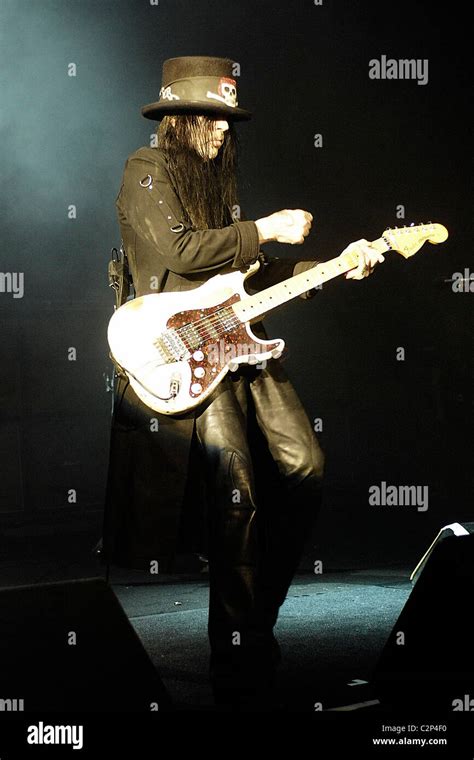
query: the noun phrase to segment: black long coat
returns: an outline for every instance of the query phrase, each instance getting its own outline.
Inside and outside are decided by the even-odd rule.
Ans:
[[[154,412],[140,401],[126,380],[121,377],[116,387],[104,516],[102,560],[123,567],[152,571],[158,566],[160,572],[172,569],[179,548],[200,548],[204,495],[199,475],[199,461],[190,455],[193,436],[195,411],[172,417]],[[167,169],[166,155],[161,149],[142,147],[128,158],[116,204],[122,238],[128,258],[137,297],[150,293],[187,290],[197,287],[214,275],[241,268],[260,259],[261,269],[248,282],[257,291],[314,266],[316,261],[269,258],[260,250],[257,227],[253,221],[237,221],[222,229],[194,230],[186,221],[177,190]],[[263,326],[260,322],[252,327],[258,335],[265,337]],[[316,293],[313,289],[302,297],[310,297]]]

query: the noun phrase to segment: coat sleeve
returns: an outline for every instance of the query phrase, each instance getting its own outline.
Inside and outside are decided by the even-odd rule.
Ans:
[[[174,189],[162,158],[157,155],[156,159],[148,156],[133,155],[126,162],[121,189],[117,198],[118,217],[131,227],[139,237],[154,247],[164,266],[171,271],[180,274],[193,273],[216,269],[228,264],[240,268],[255,262],[259,255],[259,236],[255,221],[238,221],[220,229],[195,230],[185,221],[182,206]]]

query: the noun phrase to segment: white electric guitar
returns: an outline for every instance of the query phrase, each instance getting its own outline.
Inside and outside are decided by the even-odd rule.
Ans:
[[[112,358],[128,376],[131,386],[141,400],[154,411],[169,415],[179,414],[194,408],[208,397],[228,372],[237,369],[240,363],[258,364],[281,355],[285,344],[282,339],[262,340],[253,334],[250,324],[284,303],[356,267],[360,258],[357,252],[348,252],[250,296],[244,289],[244,280],[255,273],[260,266],[258,261],[246,270],[212,277],[204,285],[188,291],[146,295],[126,302],[114,312],[108,327],[108,339]],[[446,241],[448,233],[443,225],[431,223],[387,230],[382,237],[371,243],[381,253],[393,250],[408,258],[416,253],[426,241],[436,244]]]

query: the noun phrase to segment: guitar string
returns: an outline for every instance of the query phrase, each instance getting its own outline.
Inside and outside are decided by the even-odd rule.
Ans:
[[[233,330],[238,326],[243,324],[235,314],[231,315],[231,307],[225,306],[213,313],[181,326],[175,330],[179,338],[183,340],[188,350],[191,348],[187,345],[185,341],[191,342],[194,337],[193,331],[196,330],[199,341],[198,346],[194,347],[196,351],[201,344],[212,338],[216,339],[226,334],[229,330]],[[221,313],[227,311],[228,317]],[[229,324],[225,325],[225,320],[228,320]],[[205,330],[201,330],[204,326]]]
[[[244,323],[242,323],[235,314],[231,314],[231,310],[229,306],[225,306],[215,312],[183,325],[176,329],[177,334],[181,334],[187,332],[192,332],[193,328],[198,332],[199,337],[201,337],[201,332],[200,328],[208,324],[212,327],[216,325],[225,329],[223,330],[232,329]],[[224,324],[224,320],[230,323],[229,328]],[[203,335],[204,338],[212,336],[210,335]],[[227,312],[227,314],[223,314],[220,312]]]
[[[187,346],[185,341],[191,342],[195,336],[192,331],[197,332],[199,343],[196,349],[204,342],[212,338],[222,337],[227,332],[234,329],[240,325],[244,324],[235,314],[231,315],[231,306],[225,306],[210,314],[181,326],[175,330],[179,338],[183,340],[188,350],[191,346]],[[326,261],[326,269],[331,270],[337,268]],[[222,312],[228,312],[229,317],[223,315]],[[229,323],[227,326],[223,321],[227,319]],[[207,331],[202,331],[203,326]],[[213,332],[218,335],[212,335]]]
[[[234,329],[242,324],[236,315],[231,316],[229,307],[223,307],[217,311],[200,319],[177,328],[175,331],[180,339],[184,338],[183,342],[188,350],[192,347],[192,341],[197,337],[193,332],[193,327],[197,324],[200,326],[195,328],[199,341],[198,345],[193,347],[195,351],[203,343],[211,338],[221,337],[227,332]],[[228,324],[222,322],[227,318],[217,312],[229,311]],[[216,335],[208,331],[211,328]],[[187,340],[190,345],[185,345]],[[201,329],[205,326],[205,332]]]
[[[199,319],[181,326],[176,331],[178,334],[183,333],[190,329],[192,330],[195,325],[200,337],[199,328],[199,323],[202,322],[209,323],[212,328],[216,322],[219,323],[219,321],[226,318],[221,315],[220,312],[231,311],[231,306],[225,306],[209,315],[199,318]],[[225,333],[228,329],[234,329],[241,324],[245,324],[234,314],[229,317],[233,323],[230,328],[226,328],[223,324]],[[203,341],[213,337],[211,333],[203,336],[202,335]],[[336,268],[327,266],[327,269]]]
[[[230,314],[232,306],[226,306],[219,309],[211,314],[177,328],[176,331],[180,336],[185,334],[188,339],[193,337],[190,332],[195,327],[199,337],[203,340],[207,340],[212,337],[212,334],[206,334],[202,335],[199,329],[199,323],[203,322],[210,325],[210,328],[216,332],[214,325],[216,324],[224,329],[224,334],[230,329],[234,329],[244,323],[234,314],[230,316],[231,325],[229,327],[224,324],[219,325],[219,321],[226,318],[219,313],[227,310]],[[346,253],[332,261],[320,263],[325,265],[326,272],[320,271],[320,276],[329,273],[330,276],[325,279],[331,279],[336,274],[340,274],[342,256],[349,264],[349,268],[358,265],[358,255],[353,253]],[[389,249],[387,241],[384,241]]]
[[[241,321],[235,313],[232,314],[232,306],[223,306],[215,312],[183,325],[176,329],[172,328],[169,332],[176,333],[187,349],[193,348],[196,349],[209,339],[221,337],[231,330],[246,323]],[[343,256],[349,264],[349,268],[358,264],[359,256],[352,254],[343,254],[333,261],[321,262],[326,268],[326,272],[321,271],[320,276],[326,274],[329,270],[329,276],[324,279],[331,279],[335,274],[340,274],[341,260]],[[383,240],[388,249],[393,248],[383,236]],[[196,335],[199,341],[198,346],[191,346],[196,339]],[[187,341],[190,345],[185,345]],[[336,260],[338,263],[336,267]]]
[[[194,338],[193,331],[195,331],[200,342],[199,344],[212,338],[220,337],[230,330],[233,330],[242,324],[238,318],[229,314],[229,316],[224,316],[217,313],[212,314],[201,318],[195,322],[180,327],[176,331],[180,337],[183,336],[191,341]],[[224,307],[223,311],[229,307]],[[213,333],[217,333],[215,336]]]

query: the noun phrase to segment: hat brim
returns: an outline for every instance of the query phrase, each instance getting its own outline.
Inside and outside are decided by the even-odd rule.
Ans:
[[[156,102],[146,105],[141,108],[141,113],[145,118],[160,121],[165,115],[182,114],[189,114],[196,113],[214,116],[222,118],[228,118],[235,121],[249,120],[252,116],[251,112],[241,108],[228,106],[224,104],[216,105],[205,103],[201,101],[183,101]]]

